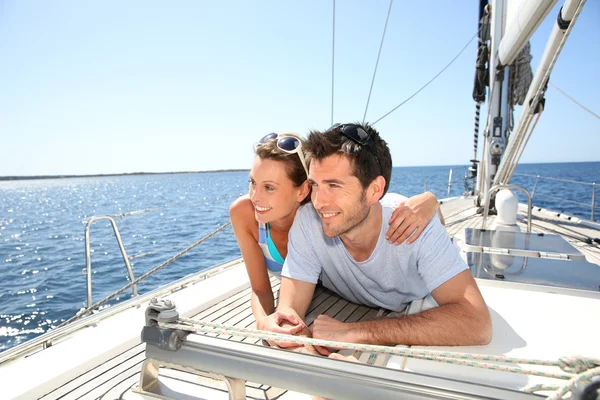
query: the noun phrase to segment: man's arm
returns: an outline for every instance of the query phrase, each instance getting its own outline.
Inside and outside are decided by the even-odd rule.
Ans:
[[[302,329],[294,334],[307,337],[312,337],[312,333],[304,322],[307,311],[312,299],[316,285],[311,283],[286,277],[282,277],[280,296],[276,312],[272,315],[274,319],[286,315],[293,316],[292,320],[283,320],[279,323],[282,329],[293,329],[295,325],[293,320],[302,321]],[[320,354],[326,356],[330,355],[330,351],[319,346],[313,346],[308,345],[299,347],[304,350],[294,350],[296,351],[305,352],[309,354]],[[284,342],[279,342],[276,344],[283,348],[297,347],[297,344]]]
[[[277,309],[272,315],[268,316],[264,329],[282,333],[282,328],[286,328],[290,325],[300,324],[305,327],[302,321],[309,306],[321,271],[320,263],[315,253],[311,238],[315,233],[311,231],[310,219],[315,211],[310,208],[300,208],[288,236],[288,253],[282,271],[282,278]]]
[[[409,345],[436,345],[445,346],[468,345],[485,345],[491,340],[492,332],[491,320],[488,309],[474,280],[469,270],[465,270],[438,287],[431,294],[440,306],[416,314],[395,318],[384,318],[376,320],[346,324],[321,316],[316,320],[313,330],[313,337],[323,339],[371,344],[390,345],[404,344]]]
[[[413,315],[393,319],[391,318],[362,323],[357,323],[350,326],[352,335],[344,337],[353,341],[364,341],[368,343],[417,345],[479,345],[488,343],[491,338],[491,321],[487,307],[471,274],[456,248],[452,244],[446,231],[439,221],[433,219],[421,236],[414,244],[414,261],[419,275],[427,289],[438,303],[439,307]],[[314,336],[326,337],[325,324],[315,322]],[[333,325],[332,321],[322,318],[321,319],[329,325]],[[327,330],[335,331],[333,326]]]

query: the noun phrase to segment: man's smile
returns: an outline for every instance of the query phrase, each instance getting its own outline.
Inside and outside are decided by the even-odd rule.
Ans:
[[[320,215],[322,220],[327,221],[332,219],[341,213],[339,212],[319,212],[319,216]]]

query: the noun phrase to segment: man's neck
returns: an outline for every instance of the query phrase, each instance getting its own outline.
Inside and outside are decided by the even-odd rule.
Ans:
[[[367,260],[371,255],[375,249],[380,235],[382,224],[382,208],[381,203],[377,202],[372,205],[368,216],[358,225],[344,234],[340,236],[341,241],[349,252],[357,262],[361,262]]]

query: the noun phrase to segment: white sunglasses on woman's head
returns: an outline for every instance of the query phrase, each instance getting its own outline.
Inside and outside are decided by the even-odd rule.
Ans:
[[[301,141],[299,137],[295,135],[291,134],[284,134],[280,135],[277,133],[269,133],[259,140],[257,146],[265,143],[271,140],[277,139],[277,147],[282,151],[289,154],[298,154],[300,160],[306,173],[308,179],[308,170],[301,146]]]

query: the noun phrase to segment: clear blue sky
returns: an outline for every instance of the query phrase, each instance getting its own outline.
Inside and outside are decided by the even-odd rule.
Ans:
[[[252,157],[252,144],[269,131],[306,133],[310,129],[323,129],[330,125],[332,1],[181,1],[168,3],[155,1],[0,1],[0,176],[177,171],[249,168]],[[473,0],[445,1],[395,0],[367,118],[372,121],[386,113],[430,79],[466,44],[476,31],[477,2]],[[475,40],[457,61],[427,89],[376,126],[391,146],[395,166],[466,164],[471,157],[474,105],[471,96],[476,48]],[[334,120],[340,122],[362,120],[389,1],[337,1],[336,17],[335,100]],[[523,157],[522,162],[600,161],[600,122],[550,87],[547,98],[547,109]],[[555,69],[552,81],[595,112],[600,113],[600,0],[589,0]],[[558,3],[532,41],[535,68],[562,2]]]

